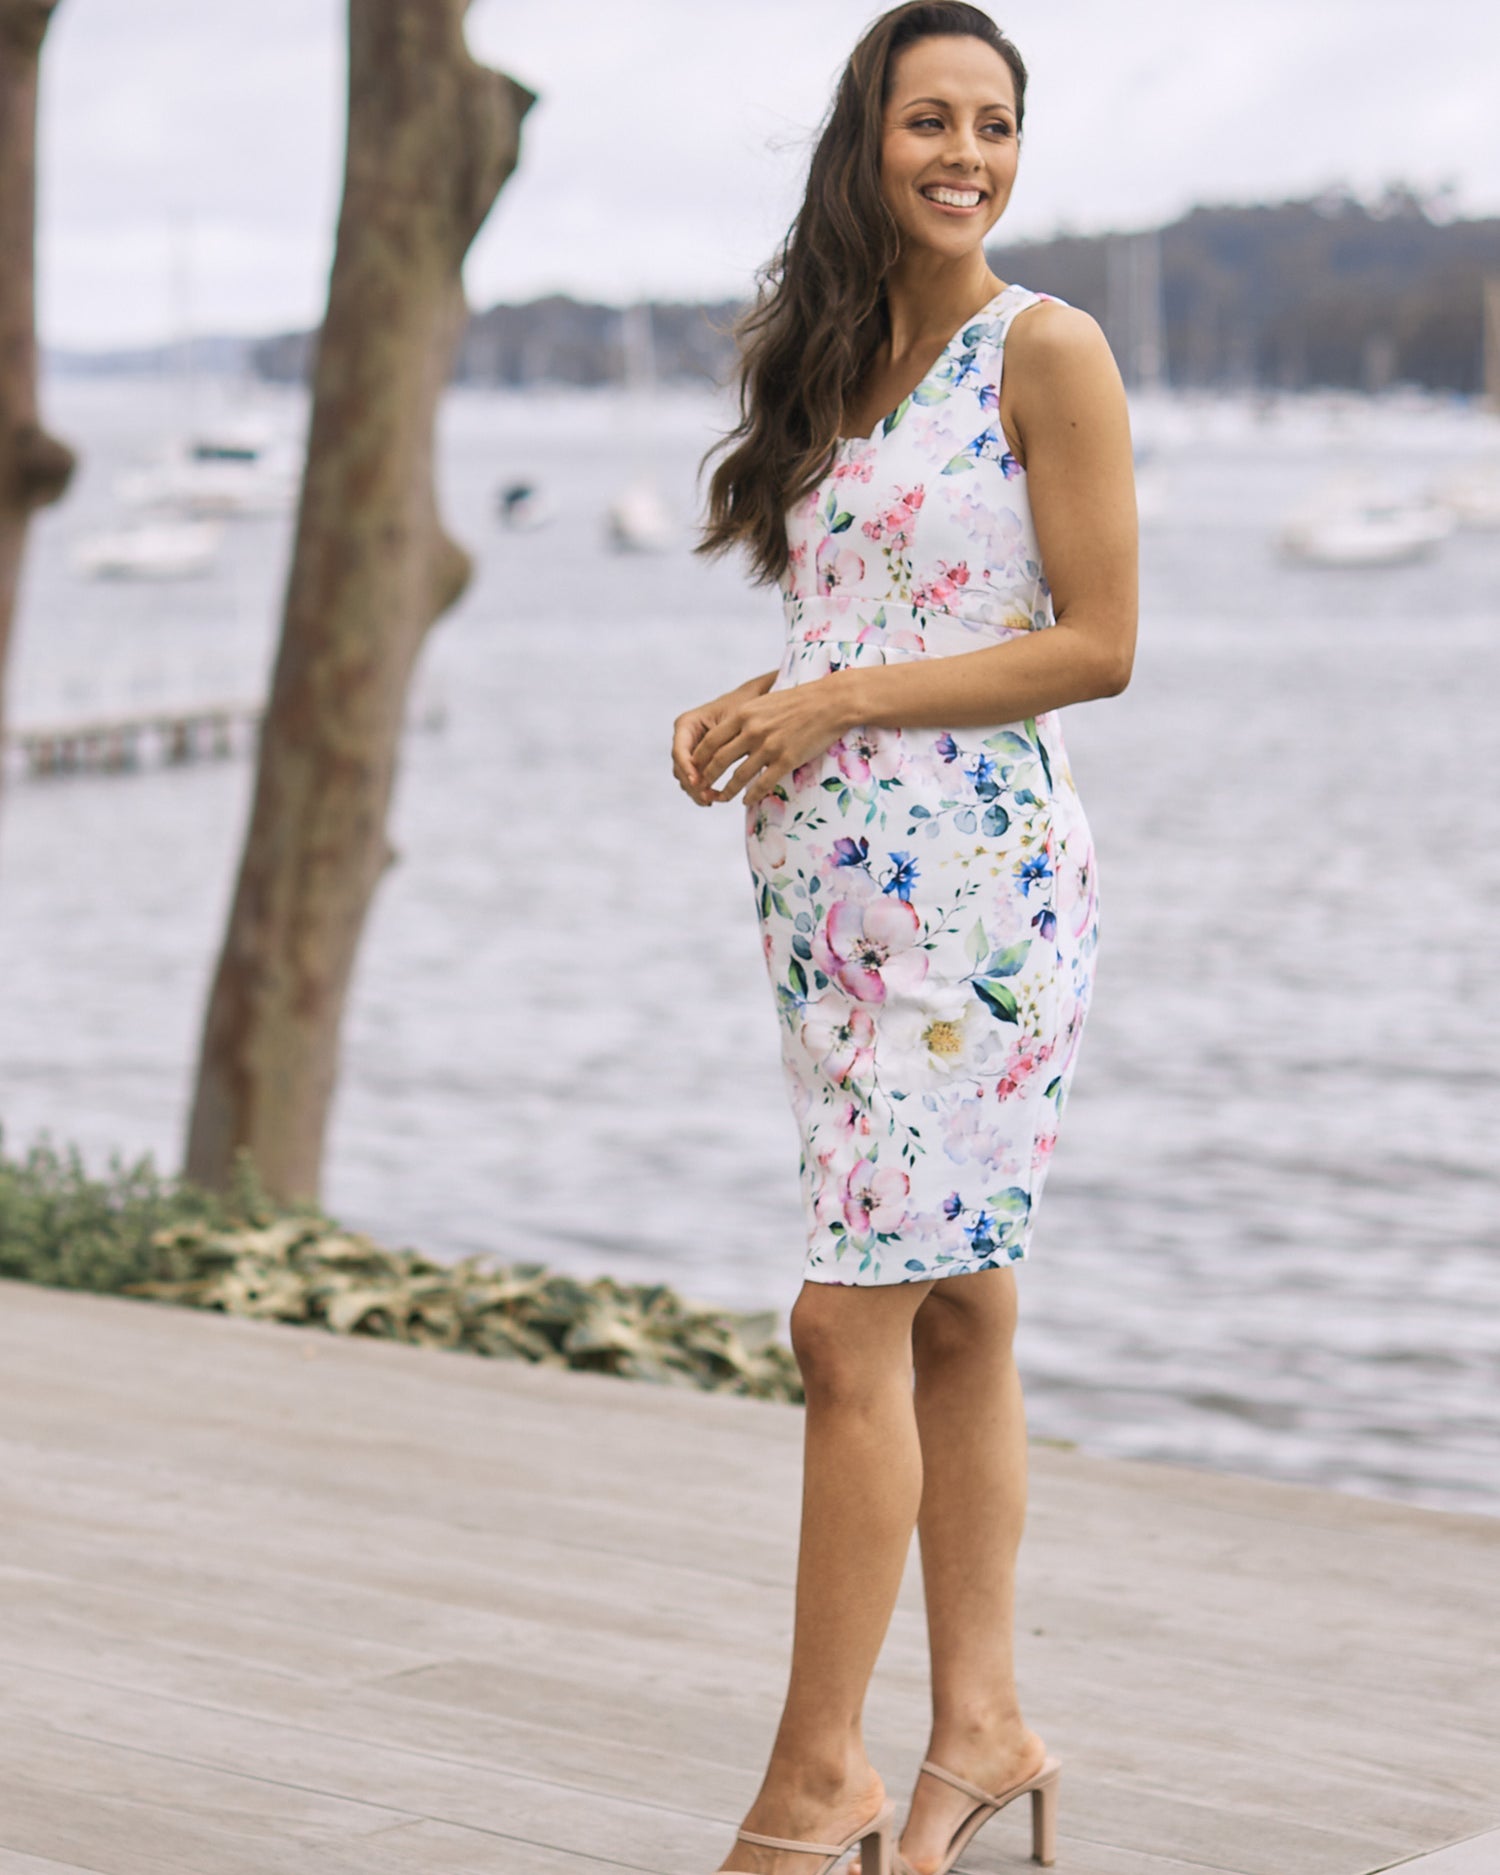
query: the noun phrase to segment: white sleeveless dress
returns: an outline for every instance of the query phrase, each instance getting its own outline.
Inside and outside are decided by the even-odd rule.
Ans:
[[[1071,1078],[1092,986],[1099,906],[1091,836],[1069,767],[1057,714],[968,729],[855,727],[746,810],[746,848],[779,1017],[783,1063],[802,1142],[800,1181],[808,1233],[807,1280],[876,1285],[968,1273],[1024,1259]],[[773,690],[813,680],[840,668],[961,654],[1055,624],[1029,505],[1025,471],[1009,451],[997,414],[1004,342],[1013,317],[1046,296],[1010,284],[954,335],[924,380],[867,438],[841,440],[825,480],[786,514],[791,561],[782,587],[787,641]]]

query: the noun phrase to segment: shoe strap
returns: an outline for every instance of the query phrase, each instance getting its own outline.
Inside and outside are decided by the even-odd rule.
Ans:
[[[952,1785],[955,1791],[963,1791],[969,1796],[975,1796],[983,1804],[1005,1804],[1031,1786],[1044,1780],[1056,1762],[1049,1757],[1042,1762],[1041,1769],[1011,1786],[1010,1791],[982,1791],[979,1785],[959,1776],[957,1770],[947,1770],[947,1766],[932,1763],[932,1759],[922,1759],[922,1770]]]
[[[778,1838],[755,1833],[741,1828],[736,1832],[739,1838],[752,1844],[789,1851],[822,1854],[826,1856],[842,1855],[854,1839],[840,1845],[832,1845]]]
[[[922,1762],[921,1769],[938,1778],[985,1804],[994,1804],[996,1799],[995,1795],[929,1759]]]

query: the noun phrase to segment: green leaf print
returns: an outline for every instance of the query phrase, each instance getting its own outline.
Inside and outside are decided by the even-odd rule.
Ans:
[[[1031,741],[1011,730],[1004,730],[992,737],[984,738],[984,746],[1000,754],[1018,759],[1030,759],[1037,753]]]
[[[830,524],[829,529],[830,534],[835,534],[847,530],[852,524],[854,517],[853,513],[849,511],[839,511]]]
[[[1025,1188],[1011,1187],[999,1193],[990,1195],[986,1201],[992,1209],[1014,1218],[1025,1216],[1030,1208],[1030,1198]]]
[[[976,465],[976,458],[967,451],[963,451],[951,458],[943,467],[940,473],[944,475],[952,475],[973,469]]]
[[[977,965],[983,962],[988,952],[988,940],[982,920],[977,920],[966,940],[966,952],[970,959]]]
[[[888,435],[899,423],[909,407],[912,400],[909,394],[884,420],[882,426],[882,435]]]
[[[791,985],[793,989],[799,997],[805,997],[807,990],[807,978],[801,963],[794,957],[790,962],[788,974]]]
[[[978,997],[998,1020],[1014,1023],[1018,1023],[1018,1004],[1016,996],[1000,982],[982,978],[975,980],[973,986]]]
[[[1005,949],[995,951],[989,959],[985,975],[990,978],[1001,979],[1018,974],[1024,965],[1032,940],[1027,939]]]

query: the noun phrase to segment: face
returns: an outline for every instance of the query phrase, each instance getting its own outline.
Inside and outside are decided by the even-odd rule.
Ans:
[[[970,36],[944,35],[919,40],[901,50],[894,61],[882,142],[881,190],[902,234],[903,246],[923,246],[954,259],[982,243],[1006,206],[1015,178],[1019,150],[1013,78],[1005,60],[982,40]]]

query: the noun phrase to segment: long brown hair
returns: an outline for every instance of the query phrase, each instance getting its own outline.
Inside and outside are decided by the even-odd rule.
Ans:
[[[842,73],[811,158],[803,201],[777,254],[756,272],[756,303],[730,328],[738,349],[739,422],[704,453],[698,472],[719,451],[728,451],[710,479],[707,520],[693,552],[713,557],[742,542],[748,550],[755,585],[780,581],[788,565],[785,510],[815,486],[827,470],[847,402],[890,331],[884,278],[899,253],[899,230],[882,194],[880,180],[884,116],[896,54],[918,39],[944,35],[979,37],[1006,61],[1014,80],[1017,134],[1021,129],[1027,73],[1019,52],[980,8],[950,0],[909,0],[881,15],[859,40]]]

